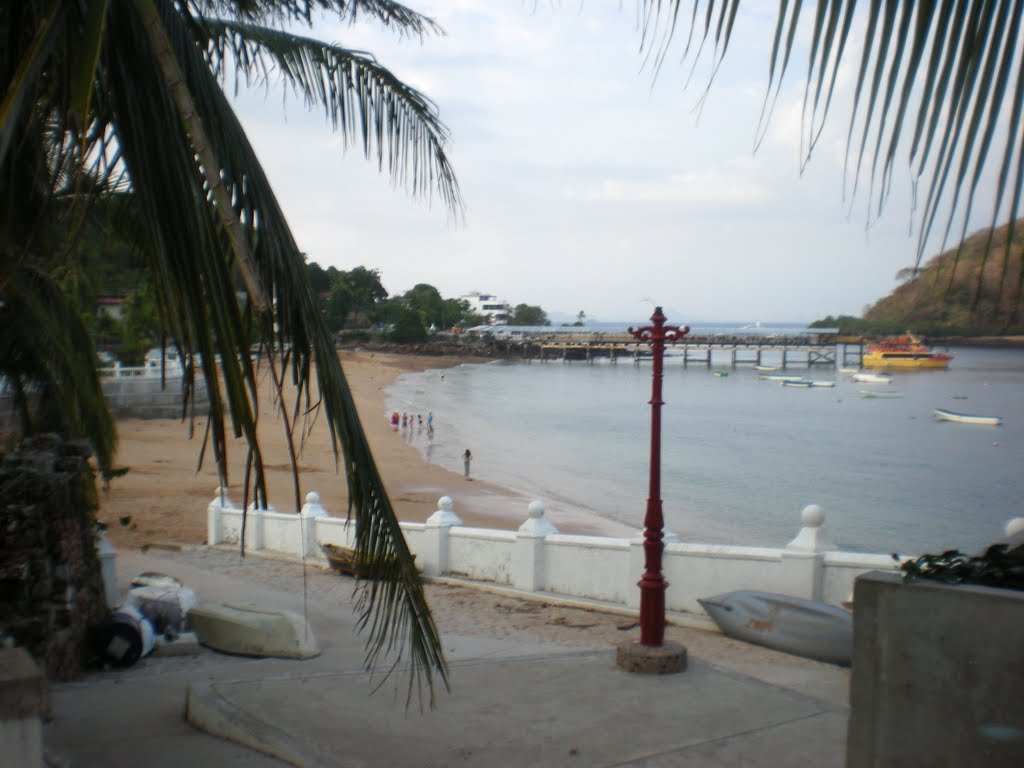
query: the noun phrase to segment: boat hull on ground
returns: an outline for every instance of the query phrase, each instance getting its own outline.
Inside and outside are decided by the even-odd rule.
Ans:
[[[752,591],[736,591],[698,600],[726,636],[812,659],[848,666],[851,660],[853,644],[853,629],[852,614],[842,608],[828,604],[780,594]]]
[[[939,420],[982,425],[995,426],[999,426],[1003,423],[1001,418],[959,413],[942,409],[934,409],[934,415]]]

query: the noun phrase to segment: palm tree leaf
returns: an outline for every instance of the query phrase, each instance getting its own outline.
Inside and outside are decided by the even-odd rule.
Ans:
[[[334,127],[348,143],[358,134],[367,157],[373,156],[379,166],[416,194],[428,197],[435,185],[447,209],[458,210],[462,204],[456,178],[445,150],[449,137],[448,129],[440,120],[436,106],[420,92],[404,84],[369,54],[274,30],[232,21],[204,19],[200,24],[206,33],[210,66],[219,73],[230,60],[241,62],[249,82],[270,81],[275,75],[303,95],[307,107],[320,104]]]
[[[225,467],[227,443],[224,421],[229,416],[236,436],[244,435],[247,447],[246,474],[253,473],[257,505],[267,505],[256,420],[257,384],[249,353],[248,316],[267,348],[276,348],[283,365],[274,375],[279,387],[289,372],[298,386],[298,399],[309,406],[314,378],[336,453],[343,455],[351,509],[356,521],[358,546],[384,571],[362,591],[363,622],[368,629],[367,662],[373,666],[387,651],[396,649],[411,662],[410,690],[426,685],[432,697],[434,674],[447,684],[447,674],[436,631],[405,541],[371,454],[333,344],[305,278],[303,260],[261,166],[187,20],[164,0],[154,0],[177,64],[203,128],[216,171],[248,240],[260,283],[275,301],[265,315],[246,315],[237,300],[230,260],[224,258],[223,218],[216,213],[206,170],[198,167],[191,138],[140,20],[135,14],[112,14],[111,36],[123,43],[108,52],[109,110],[116,123],[124,159],[150,224],[154,272],[161,277],[158,290],[178,326],[173,332],[186,353],[201,353],[211,403],[210,434],[215,460]],[[383,118],[394,113],[395,99],[383,94],[376,121],[382,136],[392,131]],[[223,391],[211,363],[219,351]],[[136,6],[137,0],[111,0]]]
[[[947,235],[958,217],[966,233],[981,178],[990,162],[991,145],[1003,130],[1007,135],[992,220],[1015,219],[1021,205],[1020,177],[1008,171],[1016,158],[1024,152],[1024,136],[1016,110],[1008,118],[1002,107],[1008,92],[1019,95],[1020,79],[1011,87],[1011,65],[1021,60],[1023,39],[1019,33],[1018,4],[1005,0],[880,0],[857,4],[851,0],[818,0],[812,28],[805,81],[802,138],[808,137],[800,169],[809,159],[830,111],[839,67],[846,54],[855,5],[864,11],[864,32],[848,130],[844,182],[852,182],[851,202],[855,199],[863,174],[867,174],[868,216],[881,215],[890,192],[895,158],[902,138],[907,140],[914,189],[923,178],[929,191],[918,217],[917,265],[921,260],[940,211],[945,213]],[[762,112],[755,129],[755,147],[762,140],[795,46],[800,4],[779,0],[775,29],[768,59],[768,79]],[[643,43],[658,39],[661,46],[677,30],[676,21],[683,0],[644,0]],[[712,18],[717,17],[715,70],[726,50],[733,28],[721,20],[735,11],[733,0],[695,0],[686,50],[697,26],[697,13],[703,9],[705,40]],[[903,136],[909,115],[915,113],[912,132]],[[823,103],[821,97],[825,81],[830,83]],[[694,54],[694,66],[704,46]]]
[[[23,55],[10,76],[3,99],[0,103],[0,163],[4,162],[19,121],[24,119],[24,111],[34,109],[32,98],[38,86],[38,78],[51,57],[71,4],[55,0],[48,5]]]
[[[430,34],[443,34],[441,27],[433,20],[401,4],[387,0],[305,0],[301,2],[274,0],[188,0],[195,17],[223,17],[238,18],[254,24],[283,28],[294,23],[311,26],[319,14],[335,14],[344,21],[355,23],[361,14],[401,34],[422,38]]]
[[[95,349],[77,308],[48,276],[32,268],[21,268],[12,272],[8,277],[0,307],[0,325],[5,329],[0,338],[0,374],[15,383],[22,401],[25,432],[54,431],[75,438],[89,438],[100,470],[106,476],[112,468],[116,445],[116,435],[113,420],[107,408],[96,366]]]

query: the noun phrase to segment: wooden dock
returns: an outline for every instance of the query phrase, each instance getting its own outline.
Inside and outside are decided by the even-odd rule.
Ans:
[[[683,368],[693,365],[711,368],[725,365],[732,368],[770,364],[783,369],[793,365],[805,367],[836,366],[838,346],[834,340],[816,337],[777,339],[694,337],[687,336],[684,340],[666,345],[665,365],[673,365],[677,359]],[[624,358],[637,365],[650,358],[649,346],[626,335],[611,337],[605,335],[598,338],[551,339],[532,343],[524,342],[524,356],[541,362],[560,361],[565,362],[582,361],[590,363],[604,358],[614,365]],[[845,344],[842,350],[843,365],[850,360]]]

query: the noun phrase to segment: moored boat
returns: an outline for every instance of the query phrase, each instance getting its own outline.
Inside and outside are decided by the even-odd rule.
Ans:
[[[953,358],[952,354],[935,352],[919,339],[908,332],[905,336],[887,340],[868,346],[863,356],[862,364],[865,368],[930,369],[946,369]]]
[[[858,382],[867,383],[890,384],[892,383],[892,378],[890,375],[883,373],[858,372],[851,375],[851,380]]]
[[[780,367],[776,366],[754,365],[754,369],[758,371],[765,371],[765,372],[778,370]]]
[[[867,390],[863,389],[858,391],[863,398],[903,398],[903,392],[896,390]]]
[[[982,425],[999,426],[1003,423],[1001,417],[993,417],[960,413],[938,408],[933,410],[935,417],[940,420]]]
[[[782,385],[784,386],[809,388],[820,387],[834,387],[835,383],[831,381],[817,380],[795,379],[797,380],[782,380]]]
[[[801,381],[803,377],[799,376],[777,375],[759,375],[758,378],[762,380],[773,381],[787,382]]]

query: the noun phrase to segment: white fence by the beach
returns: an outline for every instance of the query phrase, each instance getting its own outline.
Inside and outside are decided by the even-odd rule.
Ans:
[[[426,522],[400,524],[418,566],[427,577],[450,577],[568,600],[591,601],[623,609],[639,609],[638,582],[645,568],[642,535],[630,539],[560,534],[545,516],[542,502],[531,502],[526,520],[516,532],[464,526],[454,510],[451,497],[442,497],[434,514]],[[802,510],[802,529],[784,548],[717,545],[682,542],[672,535],[666,536],[662,571],[669,584],[665,596],[668,612],[704,614],[697,599],[748,588],[834,603],[850,600],[856,576],[871,570],[892,570],[898,566],[890,555],[842,552],[830,544],[823,529],[824,511],[814,504]],[[328,515],[316,493],[309,493],[299,514],[249,508],[245,522],[246,549],[326,563],[321,544],[354,547],[355,522]],[[218,490],[208,509],[208,544],[239,544],[242,532],[243,512]]]

